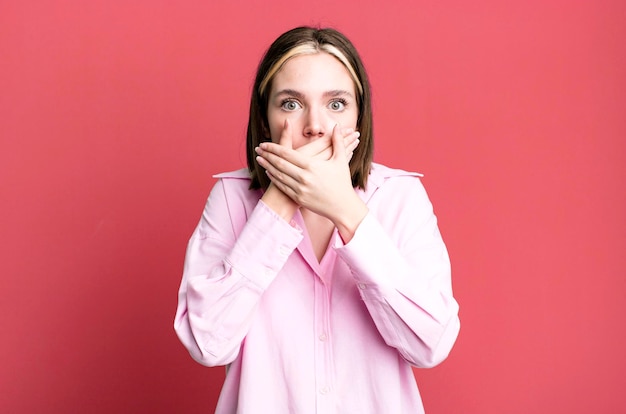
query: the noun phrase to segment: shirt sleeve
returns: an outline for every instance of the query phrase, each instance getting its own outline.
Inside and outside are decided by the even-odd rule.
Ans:
[[[238,354],[241,344],[249,329],[256,308],[262,294],[274,279],[302,238],[302,230],[286,222],[259,200],[247,220],[243,208],[238,210],[231,207],[242,200],[228,200],[223,181],[219,180],[208,199],[201,219],[188,244],[174,325],[177,335],[195,360],[206,366],[226,365],[234,360]],[[241,231],[237,231],[237,222],[244,221]]]
[[[369,312],[386,343],[396,349],[411,364],[421,367],[431,367],[437,365],[447,357],[457,337],[460,327],[458,315],[459,307],[452,294],[450,263],[446,247],[441,237],[431,204],[419,178],[392,179],[395,183],[387,184],[374,196],[379,200],[394,200],[370,210],[347,245],[342,245],[339,240],[335,247],[338,254],[348,265]]]

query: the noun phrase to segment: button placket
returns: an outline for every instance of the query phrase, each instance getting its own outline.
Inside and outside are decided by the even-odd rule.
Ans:
[[[325,284],[321,279],[315,278],[314,286],[315,304],[315,324],[314,328],[316,333],[315,339],[315,381],[317,389],[317,413],[326,413],[332,411],[332,383],[334,376],[334,364],[332,358],[332,350],[331,337],[329,333],[330,325],[330,294],[329,290],[330,286]]]
[[[289,248],[283,245],[281,245],[278,250],[279,254],[284,257],[288,256],[289,254]]]

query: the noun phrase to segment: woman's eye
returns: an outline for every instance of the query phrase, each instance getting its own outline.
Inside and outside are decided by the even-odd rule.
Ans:
[[[284,102],[283,102],[281,106],[284,110],[291,111],[293,111],[299,108],[301,106],[295,101],[289,100]]]
[[[340,111],[344,109],[345,107],[345,103],[340,101],[332,101],[329,106],[331,107],[329,108],[335,111]]]

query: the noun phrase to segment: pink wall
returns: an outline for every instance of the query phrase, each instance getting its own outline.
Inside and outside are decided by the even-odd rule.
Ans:
[[[174,336],[172,323],[186,242],[198,219],[216,172],[242,167],[247,101],[254,70],[264,48],[281,32],[297,24],[334,25],[350,36],[362,53],[374,85],[378,161],[423,173],[452,257],[454,287],[461,306],[462,333],[450,358],[436,369],[417,372],[428,413],[626,413],[625,345],[626,239],[626,4],[622,1],[392,1],[383,9],[356,1],[317,1],[299,5],[285,1],[232,2],[204,1],[46,1],[0,2],[0,332],[0,411],[7,413],[212,413],[224,368],[206,369],[194,363]]]

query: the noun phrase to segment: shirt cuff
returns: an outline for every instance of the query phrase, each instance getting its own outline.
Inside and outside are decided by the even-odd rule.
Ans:
[[[372,289],[383,292],[389,289],[393,289],[401,282],[394,270],[403,260],[398,251],[378,221],[372,214],[368,213],[358,227],[352,239],[345,246],[338,237],[333,247],[348,266],[360,290],[368,290]]]
[[[303,238],[303,232],[294,222],[288,223],[261,201],[259,201],[246,223],[233,249],[225,260],[242,275],[262,289],[266,289],[276,275],[280,271],[291,254]]]

